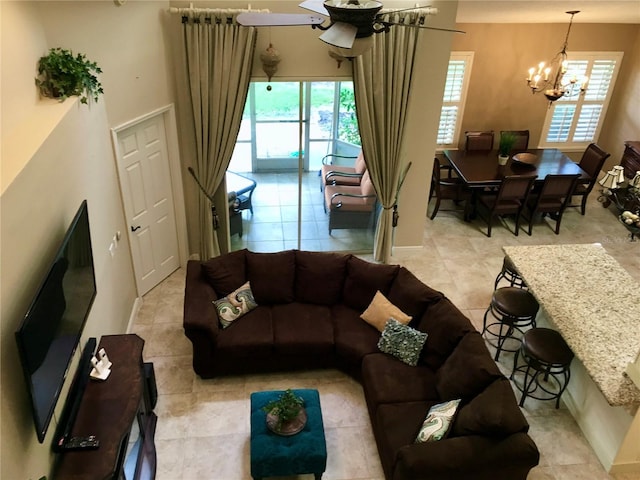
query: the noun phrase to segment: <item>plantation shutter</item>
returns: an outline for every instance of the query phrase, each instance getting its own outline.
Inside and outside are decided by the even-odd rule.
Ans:
[[[597,140],[612,92],[620,62],[622,58],[622,52],[599,54],[576,54],[577,58],[569,61],[566,74],[568,78],[574,77],[579,82],[582,77],[588,75],[589,81],[585,94],[571,97],[562,97],[552,104],[547,115],[543,137],[547,146],[585,146]]]
[[[437,137],[437,144],[440,146],[446,146],[453,145],[458,135],[467,88],[473,54],[471,53],[459,53],[452,54],[449,62],[444,90],[443,101]]]

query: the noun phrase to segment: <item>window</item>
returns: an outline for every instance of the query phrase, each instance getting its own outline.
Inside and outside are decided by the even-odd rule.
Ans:
[[[298,170],[298,161],[300,122],[303,126],[303,141],[304,171],[319,170],[322,159],[328,152],[356,156],[360,149],[360,140],[355,112],[353,85],[350,81],[328,82],[270,82],[271,90],[266,90],[267,82],[251,82],[240,129],[229,169],[236,172]],[[303,90],[302,120],[300,117],[300,86]]]
[[[459,134],[470,75],[473,58],[473,52],[457,52],[451,54],[447,73],[437,139],[437,145],[441,148],[454,147]]]
[[[568,72],[574,72],[579,79],[585,75],[589,77],[589,81],[585,94],[571,97],[562,97],[551,105],[546,116],[542,137],[542,147],[570,147],[583,148],[597,141],[611,96],[623,54],[622,52],[607,52],[599,53],[581,52],[568,61]]]

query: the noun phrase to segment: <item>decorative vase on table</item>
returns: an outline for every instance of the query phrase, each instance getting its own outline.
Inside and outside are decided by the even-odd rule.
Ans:
[[[266,412],[266,422],[268,429],[279,435],[288,436],[293,435],[303,430],[307,421],[307,415],[304,406],[304,400],[291,391],[292,390],[288,389],[276,400],[270,402],[261,409]]]
[[[504,132],[501,134],[500,141],[498,151],[498,161],[499,165],[505,165],[508,161],[511,151],[516,141],[516,137],[513,133],[509,132]]]

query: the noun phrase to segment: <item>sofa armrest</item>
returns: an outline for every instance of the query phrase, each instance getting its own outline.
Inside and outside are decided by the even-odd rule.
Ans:
[[[539,452],[533,440],[526,433],[517,433],[500,439],[477,435],[449,438],[441,441],[407,445],[398,450],[392,480],[408,480],[412,479],[435,480],[455,479],[460,480],[500,480],[525,480],[530,470],[539,463]]]
[[[187,264],[187,270],[185,283],[184,310],[183,324],[185,331],[200,331],[208,335],[214,342],[219,330],[217,313],[215,308],[211,302],[218,299],[216,292],[207,281],[202,272],[201,263],[195,260],[189,260]]]

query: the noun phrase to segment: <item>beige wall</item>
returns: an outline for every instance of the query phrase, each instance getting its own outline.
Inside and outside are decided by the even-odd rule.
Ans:
[[[0,344],[2,389],[0,478],[33,480],[49,473],[51,433],[43,446],[36,442],[12,335],[55,248],[82,199],[88,198],[99,293],[86,326],[85,337],[124,331],[136,296],[126,239],[113,259],[106,251],[115,232],[126,230],[108,129],[173,102],[173,71],[170,56],[171,34],[165,35],[166,25],[177,18],[168,14],[169,1],[129,1],[119,8],[112,0],[67,2],[1,2],[2,172]],[[452,38],[454,50],[476,51],[471,88],[463,128],[530,128],[534,134],[533,143],[537,141],[546,107],[541,99],[531,96],[523,85],[526,69],[541,57],[556,52],[566,27],[560,25],[462,25],[469,34],[449,36],[424,31],[419,62],[403,154],[413,165],[400,200],[400,225],[395,233],[398,247],[422,244],[427,194],[443,82]],[[625,57],[601,142],[605,148],[621,150],[620,141],[638,137],[639,43],[638,25],[576,26],[570,42],[575,49],[595,50],[600,49],[625,50]],[[37,58],[56,45],[85,53],[101,65],[105,94],[98,104],[87,107],[74,102],[60,103],[39,99],[33,81]],[[312,79],[350,76],[348,63],[338,69],[314,31],[305,26],[271,30],[271,40],[284,56],[276,79]],[[435,2],[441,13],[428,21],[435,26],[453,26],[457,2]],[[257,2],[252,2],[254,7],[294,12],[296,2]],[[189,211],[192,215],[194,192],[189,177],[184,177]],[[269,28],[259,34],[258,51],[265,49],[269,40]],[[255,77],[264,78],[258,65],[254,67]],[[224,6],[247,6],[239,2],[226,2]],[[192,252],[194,234],[190,228]]]
[[[15,345],[14,333],[66,229],[83,199],[88,199],[92,241],[98,293],[85,328],[82,344],[91,336],[125,332],[135,304],[136,292],[126,233],[127,226],[123,213],[109,128],[172,102],[169,70],[166,61],[161,13],[168,7],[168,2],[130,2],[119,8],[110,0],[101,2],[1,2],[2,172],[0,241],[2,245],[0,268],[1,427],[0,478],[27,480],[49,475],[52,462],[50,449],[55,420],[51,425],[44,444],[37,443],[25,387]],[[106,92],[99,102],[88,107],[73,99],[62,103],[40,98],[33,82],[38,58],[55,45],[85,53],[105,70],[100,77]],[[112,238],[119,231],[125,234],[113,258],[107,251]],[[56,409],[59,415],[63,404],[62,400]]]
[[[546,99],[539,94],[532,95],[525,82],[528,68],[542,61],[548,61],[559,51],[567,31],[567,24],[462,24],[458,25],[467,35],[455,36],[452,49],[456,51],[475,51],[474,61],[459,143],[463,147],[464,130],[476,130],[529,129],[531,133],[530,145],[535,146],[539,142],[547,109]],[[610,107],[598,143],[607,151],[612,153],[612,161],[618,161],[623,148],[622,140],[637,139],[640,135],[639,93],[640,89],[640,53],[639,48],[640,26],[629,24],[604,25],[596,24],[573,24],[569,41],[569,51],[623,51],[624,55]],[[571,155],[579,159],[580,151]]]

